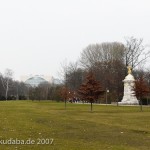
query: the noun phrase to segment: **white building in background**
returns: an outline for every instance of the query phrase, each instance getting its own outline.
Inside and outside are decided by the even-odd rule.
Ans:
[[[31,87],[36,87],[40,84],[44,84],[53,83],[53,77],[52,76],[40,75],[31,75],[27,76],[23,76],[21,77],[21,81],[28,85],[33,86]]]

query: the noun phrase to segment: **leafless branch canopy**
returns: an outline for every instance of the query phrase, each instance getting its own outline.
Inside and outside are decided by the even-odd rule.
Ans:
[[[144,46],[143,45],[143,39],[137,39],[133,37],[128,38],[126,39],[125,56],[125,62],[127,67],[129,65],[133,67],[131,68],[134,68],[140,64],[145,62],[148,57],[150,57],[150,50],[146,50]]]

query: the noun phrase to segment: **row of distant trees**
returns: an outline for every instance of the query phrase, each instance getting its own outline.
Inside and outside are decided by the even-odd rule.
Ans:
[[[25,84],[22,82],[17,81],[13,80],[13,71],[10,69],[6,69],[4,73],[2,73],[4,74],[0,73],[0,100],[11,100],[22,99],[26,99],[27,92],[27,88]]]
[[[24,83],[24,82],[17,81],[13,80],[13,71],[10,69],[6,69],[5,72],[0,74],[0,100],[29,100],[27,99],[34,100],[55,100],[60,101],[62,98],[60,93],[62,85],[61,84],[47,83],[49,84],[42,83],[38,86],[37,87],[33,87]]]
[[[0,81],[0,100],[9,99],[20,99],[43,100],[55,100],[59,101],[63,100],[66,102],[72,99],[78,99],[83,100],[83,95],[81,91],[81,88],[86,81],[88,76],[91,71],[95,80],[100,83],[103,95],[100,99],[98,96],[98,102],[105,103],[107,91],[109,91],[108,96],[108,103],[113,102],[117,102],[121,100],[123,96],[123,85],[122,81],[127,74],[127,66],[132,66],[133,70],[133,74],[137,81],[142,82],[142,84],[137,83],[138,87],[137,94],[138,97],[149,97],[150,77],[150,72],[148,67],[146,70],[145,64],[147,59],[150,55],[150,51],[143,46],[143,40],[132,37],[129,38],[125,39],[125,44],[118,42],[109,42],[97,44],[91,44],[84,49],[81,54],[79,59],[75,62],[70,62],[69,65],[66,61],[62,65],[62,72],[60,72],[62,83],[58,84],[51,83],[47,84],[41,84],[37,87],[31,87],[26,85],[22,82],[16,81],[13,80],[13,71],[9,69],[6,69],[5,73],[0,75],[1,80]],[[144,85],[142,88],[141,85]]]

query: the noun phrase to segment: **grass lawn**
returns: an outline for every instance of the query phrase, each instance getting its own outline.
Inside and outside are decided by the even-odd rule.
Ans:
[[[48,101],[5,101],[0,101],[0,150],[150,150],[150,107],[143,107],[143,112],[140,112],[140,108],[136,106],[130,107],[132,106],[116,106],[94,105],[93,108],[94,112],[90,113],[90,105],[84,104],[67,104],[67,110],[64,109],[64,103],[60,103]],[[17,142],[19,139],[22,144],[14,144],[2,143],[3,142]],[[27,142],[27,144],[23,144],[23,142]],[[32,140],[33,144],[30,144]]]

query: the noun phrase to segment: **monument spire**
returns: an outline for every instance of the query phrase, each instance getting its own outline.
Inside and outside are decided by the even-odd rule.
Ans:
[[[127,67],[128,71],[128,74],[132,74],[132,67],[130,66]]]

